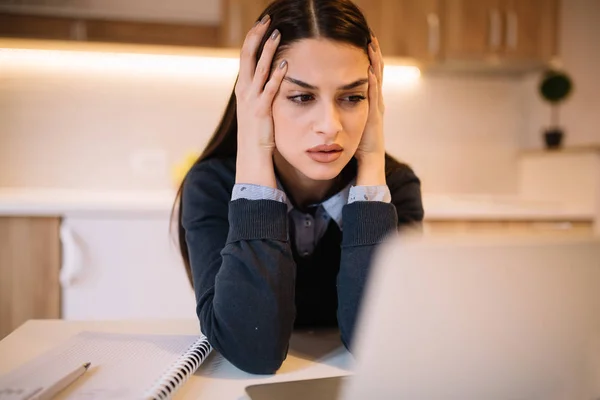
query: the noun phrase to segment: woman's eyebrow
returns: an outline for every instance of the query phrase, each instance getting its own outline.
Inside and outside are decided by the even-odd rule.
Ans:
[[[287,76],[283,78],[283,79],[291,83],[302,87],[307,89],[314,90],[319,89],[315,86],[299,80]],[[350,90],[365,84],[368,83],[368,78],[360,79],[353,82],[349,84],[344,85],[338,88],[340,90]]]

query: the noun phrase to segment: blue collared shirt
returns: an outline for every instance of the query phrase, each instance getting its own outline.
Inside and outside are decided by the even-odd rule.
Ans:
[[[354,186],[354,180],[339,192],[321,203],[313,205],[316,209],[313,217],[312,213],[304,213],[294,207],[278,181],[278,188],[249,184],[234,184],[231,201],[238,199],[259,200],[263,199],[279,201],[287,204],[287,209],[290,220],[290,230],[293,230],[296,249],[300,255],[305,256],[312,254],[318,242],[324,235],[332,218],[341,230],[342,226],[342,210],[345,205],[357,201],[378,201],[390,203],[391,199],[390,191],[387,185],[369,186]]]

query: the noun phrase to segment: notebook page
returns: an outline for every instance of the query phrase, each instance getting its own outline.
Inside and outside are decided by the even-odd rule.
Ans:
[[[74,336],[61,345],[5,375],[0,377],[0,388],[5,389],[33,388],[50,384],[69,370],[86,362],[91,362],[90,369],[55,399],[83,399],[87,400],[104,399],[139,399],[186,351],[192,345],[200,338],[196,335],[141,335],[94,332],[83,332]]]

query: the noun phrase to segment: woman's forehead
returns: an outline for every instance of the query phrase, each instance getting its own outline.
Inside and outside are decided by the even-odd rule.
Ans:
[[[329,80],[331,84],[336,85],[341,82],[346,83],[362,78],[366,78],[368,68],[370,64],[368,56],[364,50],[352,45],[327,39],[303,39],[287,47],[283,56],[288,62],[287,76],[307,82],[317,86],[325,80]]]

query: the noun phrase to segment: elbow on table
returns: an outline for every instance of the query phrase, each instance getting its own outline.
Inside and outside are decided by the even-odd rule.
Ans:
[[[261,375],[268,375],[275,374],[280,368],[287,357],[289,342],[285,342],[277,340],[235,340],[229,335],[226,340],[222,337],[210,335],[209,339],[215,348],[223,357],[237,368],[247,373]]]
[[[219,329],[219,325],[215,323],[214,314],[206,318],[201,318],[202,331],[207,337],[212,346],[228,361],[237,368],[247,373],[265,375],[273,374],[277,372],[287,357],[291,332],[282,333],[274,329],[270,331],[265,335],[254,335],[249,333],[247,329]]]
[[[279,370],[283,363],[285,357],[268,359],[263,357],[262,358],[258,357],[243,357],[239,359],[229,359],[230,362],[239,369],[250,374],[263,375],[270,375],[274,374]]]

